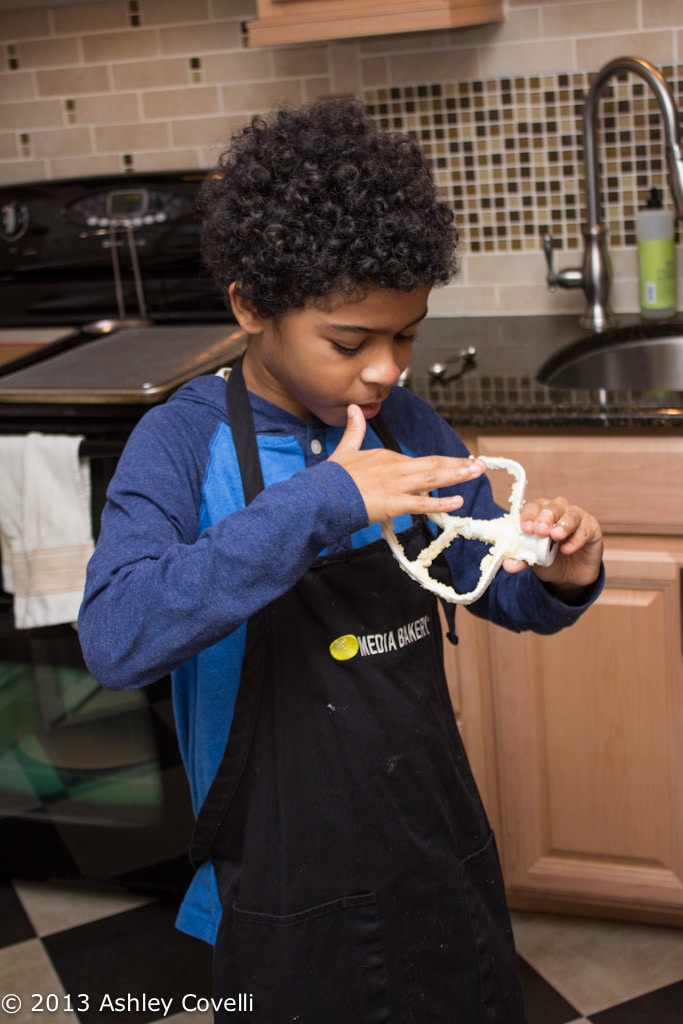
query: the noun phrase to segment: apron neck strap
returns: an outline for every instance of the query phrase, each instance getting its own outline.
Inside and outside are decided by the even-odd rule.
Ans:
[[[370,421],[372,429],[385,448],[401,453],[401,447],[389,431],[380,413]]]
[[[247,506],[264,488],[264,483],[259,456],[252,412],[242,370],[242,355],[231,367],[226,383],[226,404],[240,470],[245,500]]]

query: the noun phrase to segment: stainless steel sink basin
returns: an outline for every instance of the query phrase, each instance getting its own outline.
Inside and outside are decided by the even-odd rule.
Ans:
[[[566,346],[548,359],[542,366],[537,375],[539,381],[548,386],[566,389],[602,389],[612,391],[683,391],[683,319],[615,327],[582,338]]]

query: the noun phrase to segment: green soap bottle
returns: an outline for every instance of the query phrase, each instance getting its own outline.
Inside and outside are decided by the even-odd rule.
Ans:
[[[673,216],[663,208],[661,193],[658,189],[652,187],[646,206],[638,211],[637,224],[637,240],[641,316],[650,319],[665,319],[676,314],[676,278]]]

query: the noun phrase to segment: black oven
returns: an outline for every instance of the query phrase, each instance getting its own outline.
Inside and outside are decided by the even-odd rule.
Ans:
[[[196,190],[203,175],[194,172],[137,175],[25,184],[0,188],[0,437],[23,437],[32,432],[80,436],[80,457],[88,462],[92,496],[92,529],[96,537],[107,485],[127,437],[138,418],[190,377],[229,365],[243,349],[244,340],[200,262]],[[192,825],[192,812],[174,730],[169,679],[142,689],[115,693],[103,690],[84,666],[75,629],[68,623],[24,629],[15,628],[12,593],[0,592],[0,869],[5,875],[111,881],[153,893],[182,892],[191,875],[187,852]]]

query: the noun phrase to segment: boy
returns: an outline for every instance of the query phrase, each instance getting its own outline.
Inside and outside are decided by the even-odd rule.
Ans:
[[[455,726],[443,673],[436,599],[403,574],[379,534],[378,522],[391,516],[410,555],[424,546],[424,512],[498,516],[483,468],[427,403],[395,384],[407,364],[432,289],[455,273],[456,227],[416,143],[379,133],[355,101],[335,100],[278,112],[239,131],[201,192],[204,257],[249,339],[244,359],[229,374],[192,381],[143,419],[128,443],[112,483],[81,611],[80,636],[88,665],[105,686],[137,687],[172,672],[178,733],[198,818],[192,854],[199,868],[179,914],[178,927],[214,943],[215,998],[219,1003],[246,991],[257,1024],[365,1024],[521,1024],[525,1019],[495,845]],[[575,621],[601,590],[602,539],[593,516],[560,498],[526,502],[523,529],[556,539],[560,552],[552,567],[531,569],[510,559],[472,611],[510,629],[551,633]],[[459,540],[446,551],[446,568],[460,593],[473,588],[482,549]],[[359,637],[396,637],[404,626],[412,642],[360,644]],[[233,1020],[228,1008],[216,1012],[216,1021]]]

